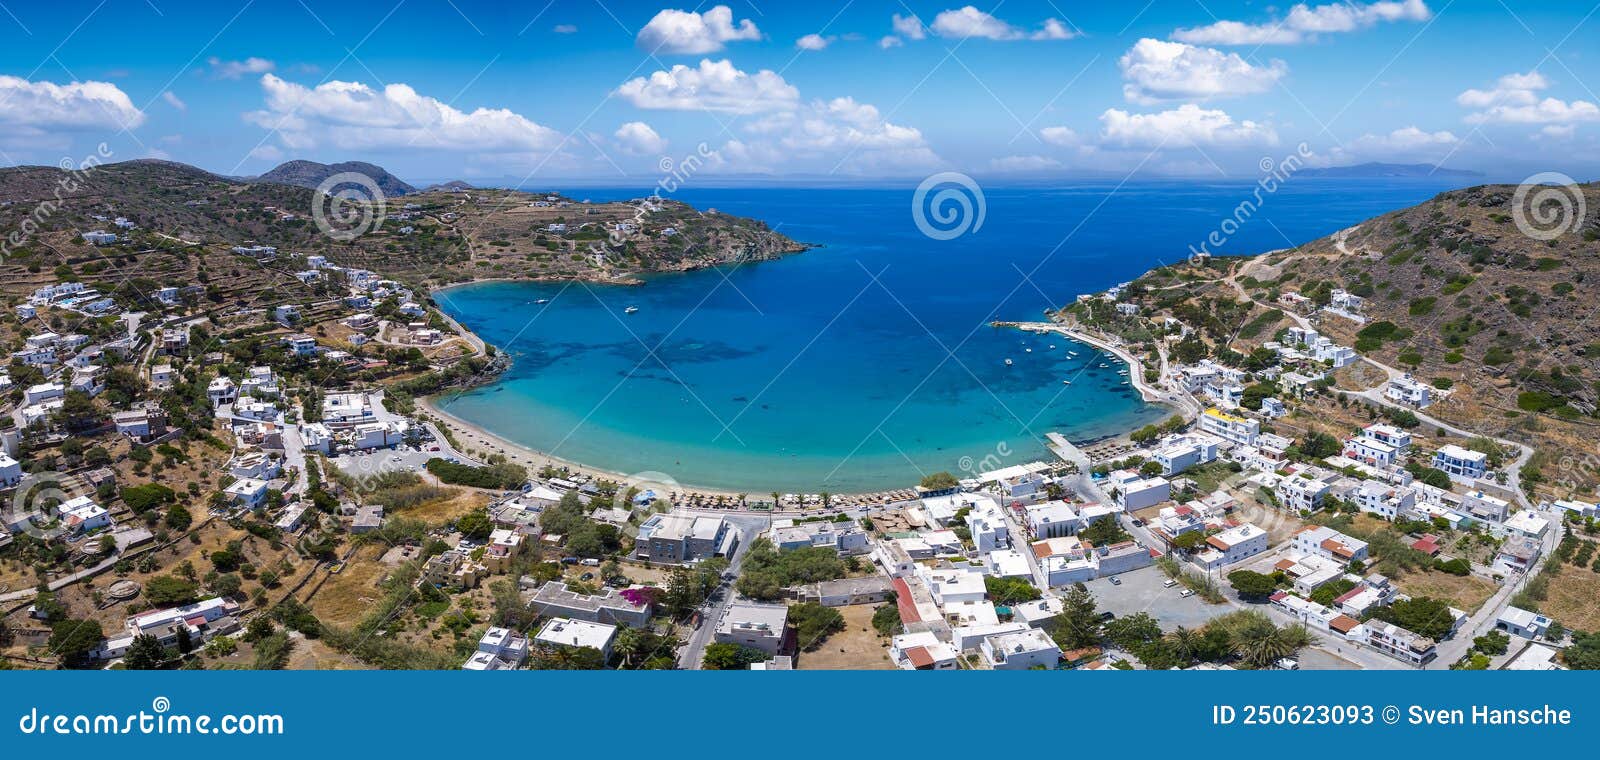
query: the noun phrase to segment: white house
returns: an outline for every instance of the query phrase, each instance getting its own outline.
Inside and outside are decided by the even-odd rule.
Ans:
[[[734,602],[728,606],[717,623],[714,638],[717,643],[730,643],[750,647],[773,655],[780,654],[785,647],[787,620],[787,607],[780,604],[762,604],[747,602]]]
[[[1551,619],[1543,615],[1509,605],[1496,619],[1495,629],[1526,638],[1533,639],[1543,636],[1551,625]]]
[[[941,640],[930,630],[899,635],[892,638],[889,650],[891,660],[900,668],[906,670],[955,670],[958,666],[959,652],[950,644]]]
[[[1245,446],[1253,446],[1260,431],[1260,421],[1231,415],[1213,407],[1206,410],[1199,418],[1200,430],[1228,441]]]
[[[1145,478],[1132,470],[1120,470],[1109,474],[1108,479],[1118,505],[1127,511],[1134,511],[1158,504],[1171,498],[1171,483],[1160,476]]]
[[[1506,530],[1536,539],[1543,537],[1549,527],[1549,520],[1530,510],[1522,510],[1512,515],[1504,521],[1504,526]]]
[[[1433,387],[1416,381],[1410,374],[1406,374],[1401,377],[1391,380],[1385,390],[1385,395],[1389,400],[1419,408],[1425,408],[1432,403]]]
[[[0,451],[0,488],[8,488],[21,482],[23,475],[21,464],[4,451]]]
[[[1163,466],[1162,475],[1169,476],[1182,472],[1192,467],[1214,461],[1217,457],[1221,439],[1207,433],[1196,433],[1187,435],[1174,435],[1167,438],[1151,452],[1149,458]]]
[[[1069,503],[1062,501],[1050,501],[1030,506],[1025,510],[1025,520],[1031,534],[1035,539],[1055,538],[1075,535],[1082,525],[1078,511]]]
[[[1052,669],[1059,663],[1062,652],[1048,634],[1037,628],[1029,628],[1023,631],[997,634],[985,638],[979,648],[985,662],[994,670],[1027,670],[1037,668]]]
[[[1302,553],[1321,557],[1341,563],[1366,560],[1368,556],[1368,544],[1362,541],[1325,526],[1312,526],[1301,530],[1292,540],[1292,548]]]
[[[1206,538],[1207,549],[1195,554],[1192,562],[1204,569],[1213,569],[1236,563],[1267,550],[1269,546],[1268,535],[1265,531],[1251,523],[1245,523]]]
[[[1460,502],[1461,510],[1480,519],[1502,522],[1507,519],[1509,512],[1509,502],[1479,489],[1462,495]]]
[[[1471,450],[1452,444],[1443,445],[1437,452],[1433,461],[1433,467],[1453,476],[1469,480],[1475,480],[1484,476],[1487,470],[1487,454]]]
[[[1355,502],[1362,512],[1370,513],[1392,521],[1416,505],[1416,492],[1407,486],[1394,485],[1374,479],[1367,479],[1351,494]]]
[[[1281,505],[1287,508],[1299,510],[1315,510],[1331,489],[1327,482],[1299,475],[1281,478],[1274,491]]]
[[[612,643],[618,630],[615,625],[557,617],[547,621],[534,638],[536,645],[553,648],[590,648],[601,652],[603,662],[610,660]]]
[[[259,507],[264,503],[268,485],[266,481],[250,478],[240,478],[225,488],[224,492],[234,504],[252,509]]]

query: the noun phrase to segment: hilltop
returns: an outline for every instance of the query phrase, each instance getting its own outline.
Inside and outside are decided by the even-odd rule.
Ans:
[[[326,179],[337,174],[354,173],[371,178],[378,188],[389,197],[417,193],[417,188],[405,182],[381,167],[365,162],[354,161],[326,164],[305,160],[293,160],[281,164],[269,171],[255,178],[256,182],[290,185],[315,189]]]
[[[175,162],[139,160],[101,166],[79,173],[38,166],[0,169],[0,240],[8,241],[0,272],[3,290],[13,296],[54,281],[69,268],[85,281],[123,284],[135,277],[145,286],[202,284],[207,273],[226,272],[229,276],[211,287],[244,292],[270,283],[259,268],[241,267],[232,246],[254,245],[275,247],[280,256],[322,255],[337,265],[366,268],[421,289],[480,278],[633,282],[638,274],[775,258],[807,247],[771,230],[765,223],[665,200],[650,207],[640,201],[590,204],[558,194],[470,188],[459,182],[421,192],[403,183],[404,196],[387,198],[381,213],[354,238],[344,242],[322,232],[314,218],[315,191],[302,185],[328,171],[369,168],[381,187],[392,175],[378,167],[356,162],[326,165],[292,161],[256,179],[229,178]],[[111,246],[92,247],[81,234],[95,229],[119,233],[122,240]],[[112,226],[116,218],[126,218],[131,230]]]
[[[1482,434],[1531,444],[1538,451],[1523,478],[1560,496],[1584,491],[1600,479],[1600,468],[1584,462],[1596,455],[1594,442],[1600,435],[1600,324],[1595,321],[1595,288],[1600,279],[1600,184],[1581,185],[1588,214],[1555,240],[1539,240],[1520,232],[1512,205],[1515,186],[1486,185],[1445,192],[1422,204],[1383,215],[1296,248],[1250,257],[1203,260],[1149,272],[1128,286],[1122,299],[1139,304],[1141,316],[1120,318],[1081,305],[1067,311],[1137,345],[1147,345],[1157,331],[1147,320],[1171,316],[1195,331],[1189,339],[1168,338],[1176,362],[1221,355],[1238,362],[1295,324],[1307,324],[1374,361],[1409,372],[1445,397],[1428,408],[1428,414]],[[1366,361],[1333,373],[1340,388],[1359,390],[1381,385],[1385,375]],[[1361,301],[1356,310],[1327,309],[1339,289]]]

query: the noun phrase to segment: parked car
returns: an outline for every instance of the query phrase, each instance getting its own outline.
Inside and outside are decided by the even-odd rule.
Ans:
[[[1171,588],[1177,585],[1179,583],[1174,579],[1167,579],[1163,584],[1163,588]]]
[[[600,560],[593,558],[586,558],[581,561],[581,565],[592,567],[596,567],[600,565]]]
[[[578,557],[565,557],[561,559],[562,564],[572,565],[576,565],[580,561]]]
[[[1120,579],[1115,576],[1110,576],[1108,579],[1112,585],[1121,585]]]
[[[1195,590],[1186,588],[1180,593],[1180,597],[1186,598],[1195,595]]]
[[[580,580],[586,581],[590,581],[595,577],[593,572],[585,572],[580,576]]]

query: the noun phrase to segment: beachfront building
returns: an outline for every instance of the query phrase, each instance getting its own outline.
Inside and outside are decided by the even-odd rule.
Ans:
[[[1173,435],[1166,438],[1150,454],[1149,459],[1158,463],[1163,467],[1162,476],[1174,475],[1196,466],[1216,460],[1222,440],[1210,434],[1198,432],[1184,435]]]
[[[1160,476],[1146,478],[1130,468],[1113,472],[1106,477],[1117,503],[1126,511],[1133,511],[1156,505],[1171,498],[1171,483]]]
[[[1206,410],[1199,418],[1201,431],[1243,446],[1254,446],[1260,430],[1260,421],[1231,415],[1213,407]]]
[[[1072,505],[1064,501],[1050,501],[1027,507],[1024,514],[1026,523],[1030,533],[1035,540],[1064,537],[1075,535],[1082,526],[1082,521],[1078,512]]]
[[[721,517],[680,514],[655,514],[639,526],[635,552],[636,558],[665,563],[688,563],[715,556],[732,555],[739,539],[738,533]]]

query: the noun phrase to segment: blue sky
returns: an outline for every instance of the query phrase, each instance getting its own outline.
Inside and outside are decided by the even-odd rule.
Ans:
[[[1220,0],[1107,3],[1009,0],[1003,3],[735,0],[726,5],[581,0],[485,3],[462,0],[372,0],[360,3],[118,1],[0,2],[0,164],[59,163],[107,145],[115,159],[162,156],[228,174],[255,174],[289,158],[374,161],[411,180],[561,178],[600,182],[658,175],[663,165],[700,153],[705,173],[845,181],[920,177],[938,169],[1023,177],[1093,175],[1256,176],[1264,159],[1280,160],[1306,146],[1312,164],[1339,165],[1366,161],[1437,162],[1513,180],[1536,171],[1562,171],[1587,181],[1600,173],[1600,71],[1595,62],[1600,16],[1589,3],[1420,0],[1284,5]]]

